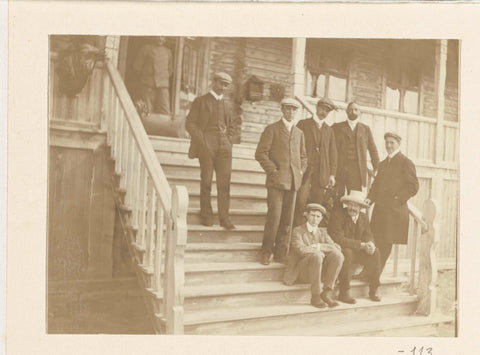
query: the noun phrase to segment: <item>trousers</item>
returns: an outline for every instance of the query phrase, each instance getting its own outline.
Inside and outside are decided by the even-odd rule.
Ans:
[[[219,221],[227,220],[229,215],[230,193],[230,184],[232,164],[232,144],[225,133],[206,132],[205,135],[205,146],[199,147],[198,151],[200,168],[200,216],[203,218],[212,218],[213,212],[211,202],[211,191],[213,176],[213,171],[215,171],[217,188],[217,202]]]
[[[314,177],[313,179],[313,174],[310,173],[303,179],[302,184],[297,192],[294,221],[293,226],[295,227],[304,223],[305,223],[305,219],[304,214],[306,205],[309,203],[319,203],[325,207],[327,197],[325,188],[318,183],[316,183]]]
[[[392,247],[392,243],[387,243],[380,241],[375,240],[377,249],[378,248],[380,255],[380,273],[382,273],[386,263],[391,253]]]
[[[142,97],[147,104],[149,111],[150,112],[168,115],[170,115],[170,108],[169,87],[153,87],[143,86],[143,93]]]
[[[347,190],[347,195],[351,190],[362,191],[362,179],[358,165],[358,161],[348,161],[346,165],[339,169],[336,178],[336,182],[338,197],[345,195],[345,190]]]
[[[368,283],[371,291],[374,291],[378,288],[380,275],[380,254],[377,248],[371,256],[362,250],[356,250],[349,248],[342,248],[342,252],[344,256],[344,261],[342,269],[339,276],[339,288],[342,293],[350,288],[350,283],[353,271],[353,264],[358,263],[364,265]]]
[[[322,252],[307,255],[298,262],[297,267],[300,268],[299,275],[297,282],[302,283],[311,283],[311,294],[320,294],[322,291],[322,279],[323,281],[323,288],[333,290],[335,285],[335,282],[341,270],[344,259],[344,257],[339,249],[334,251]]]
[[[295,190],[282,190],[271,187],[267,187],[267,203],[268,207],[262,245],[262,252],[271,254],[273,252],[276,257],[281,257],[286,255],[289,245],[289,226],[293,210],[292,205],[294,201]]]

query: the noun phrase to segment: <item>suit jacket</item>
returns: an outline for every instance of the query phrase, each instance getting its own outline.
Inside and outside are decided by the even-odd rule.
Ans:
[[[299,189],[302,180],[302,176],[307,167],[307,157],[305,149],[304,135],[301,130],[294,126],[292,127],[291,132],[288,131],[283,122],[280,120],[267,126],[261,136],[255,154],[255,158],[260,164],[267,174],[266,183],[267,187],[273,187],[282,190],[290,190],[293,184],[295,191]]]
[[[356,223],[355,224],[345,208],[339,208],[332,215],[328,227],[328,232],[332,239],[343,248],[360,249],[362,242],[374,241],[367,214],[360,212]]]
[[[378,153],[370,128],[366,125],[359,122],[356,128],[356,138],[357,158],[359,165],[360,173],[362,180],[362,186],[366,186],[367,160],[366,152],[369,152],[372,164],[375,170],[377,169],[379,161]],[[337,146],[338,160],[338,169],[341,170],[347,163],[347,158],[348,136],[351,129],[347,121],[343,121],[333,125],[333,129],[335,134],[335,141]]]
[[[135,71],[140,77],[141,82],[145,85],[151,87],[169,87],[169,79],[173,70],[171,50],[165,46],[158,46],[151,44],[146,44],[141,49],[133,65]]]
[[[186,129],[189,133],[191,137],[191,142],[189,150],[189,158],[194,158],[198,157],[197,149],[200,147],[205,147],[204,131],[210,117],[211,117],[216,101],[212,94],[208,93],[195,99],[192,104],[189,112],[186,118]],[[227,132],[226,132],[229,139],[232,144],[236,144],[240,143],[241,137],[241,116],[234,117],[233,119],[231,110],[223,99],[221,101],[225,109],[225,121]]]
[[[416,174],[414,163],[399,151],[388,163],[388,158],[384,160],[380,163],[377,175],[370,190],[368,197],[375,204],[372,216],[372,228],[376,240],[381,240],[385,242],[401,244],[406,244],[408,240],[409,211],[408,210],[407,201],[417,193],[419,188],[419,183]]]
[[[327,233],[327,228],[318,227],[314,234],[313,234],[308,231],[306,223],[302,224],[293,229],[289,258],[284,277],[284,281],[287,285],[291,285],[296,281],[301,270],[299,266],[299,261],[310,254],[315,254],[319,252],[315,247],[311,246],[312,244],[321,243],[327,245],[321,246],[326,250],[332,249],[330,250],[338,249],[338,247],[332,239]]]
[[[304,181],[308,175],[312,174],[317,182],[322,186],[328,185],[330,175],[331,176],[335,176],[337,171],[337,151],[334,132],[332,128],[325,123],[323,123],[322,128],[319,130],[316,123],[312,117],[298,122],[297,127],[303,131],[305,138],[305,143],[308,161],[308,165],[307,170],[304,176]]]

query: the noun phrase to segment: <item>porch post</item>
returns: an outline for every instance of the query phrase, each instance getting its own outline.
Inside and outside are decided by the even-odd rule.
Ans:
[[[437,102],[437,114],[436,137],[436,145],[434,161],[438,164],[443,161],[444,157],[444,118],[445,96],[446,69],[447,53],[448,44],[447,40],[437,40],[435,48],[435,90]]]
[[[105,53],[108,60],[109,58],[114,65],[115,68],[119,67],[118,66],[119,51],[120,43],[120,36],[106,36],[105,49]]]
[[[292,76],[291,80],[292,84],[292,96],[305,96],[305,58],[306,42],[306,38],[292,38],[292,68],[291,72]]]

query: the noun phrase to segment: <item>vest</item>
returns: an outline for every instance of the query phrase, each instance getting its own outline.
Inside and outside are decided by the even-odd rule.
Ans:
[[[214,99],[215,102],[213,106],[212,114],[209,119],[207,123],[205,128],[205,132],[214,133],[226,133],[225,112],[225,106],[222,100],[218,100]]]
[[[346,153],[346,157],[348,161],[355,161],[359,158],[357,156],[356,139],[356,135],[358,124],[353,131],[352,131],[349,127],[347,131],[348,133],[347,135],[348,139]]]

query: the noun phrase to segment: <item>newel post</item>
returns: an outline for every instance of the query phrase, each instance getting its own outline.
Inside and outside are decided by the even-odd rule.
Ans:
[[[416,314],[429,315],[435,311],[436,306],[438,269],[435,251],[436,245],[438,242],[438,236],[436,232],[438,221],[435,220],[436,214],[436,206],[433,200],[430,199],[425,201],[423,208],[423,215],[428,228],[422,235],[420,239],[419,279],[418,290],[419,303],[418,304]]]
[[[166,327],[166,334],[184,334],[184,310],[183,306],[184,300],[184,257],[187,240],[187,223],[186,219],[188,206],[188,193],[186,187],[182,186],[176,186],[172,188],[172,203],[171,214],[169,220],[166,244],[165,267],[165,279],[164,296]]]

